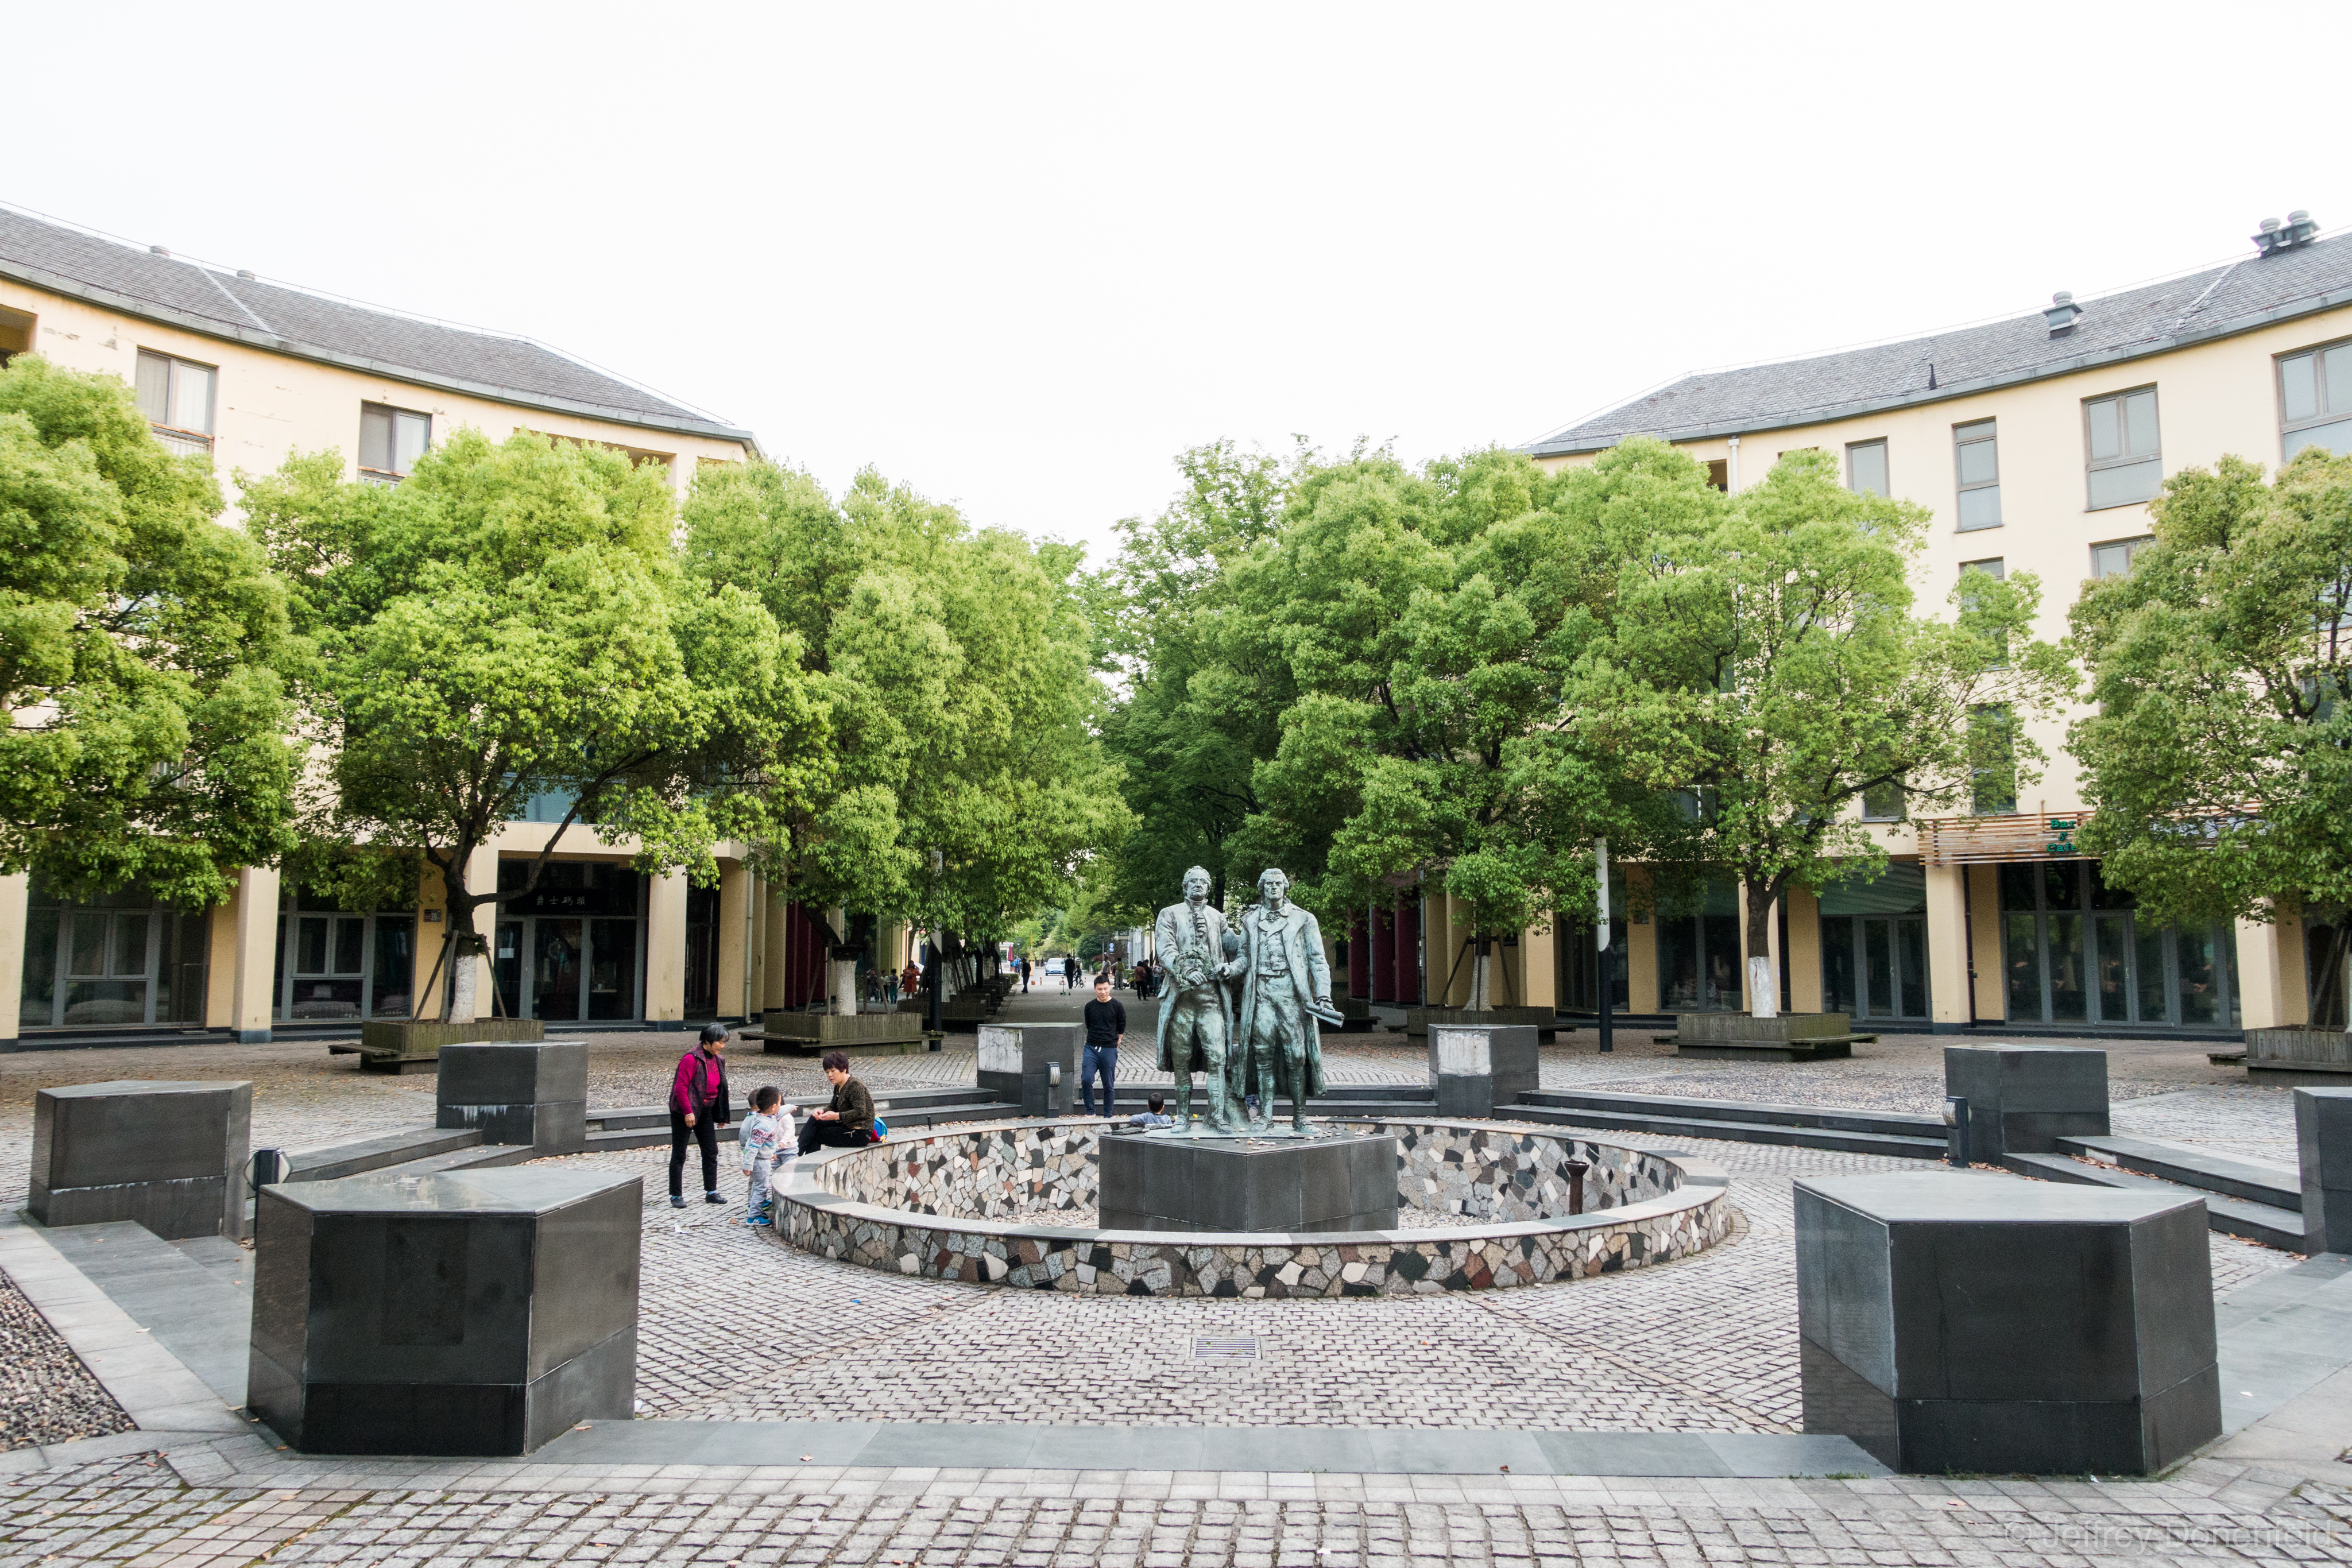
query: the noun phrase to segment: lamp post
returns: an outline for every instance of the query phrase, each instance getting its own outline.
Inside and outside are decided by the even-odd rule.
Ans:
[[[943,998],[941,991],[941,946],[940,936],[938,885],[943,864],[943,853],[934,848],[929,856],[931,875],[933,913],[929,925],[928,957],[925,976],[929,988],[927,1030],[932,1038],[935,1050],[943,1032]]]
[[[1598,837],[1594,840],[1597,884],[1596,961],[1599,1051],[1603,1053],[1613,1053],[1612,999],[1613,977],[1607,972],[1611,943],[1611,919],[1606,837]]]

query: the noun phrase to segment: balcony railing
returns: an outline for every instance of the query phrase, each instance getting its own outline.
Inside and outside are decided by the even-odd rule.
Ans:
[[[1919,819],[1916,823],[1921,862],[1926,867],[2085,858],[2078,846],[2079,834],[2088,817],[2084,812]]]
[[[195,455],[210,458],[213,452],[213,438],[209,434],[184,430],[161,424],[151,424],[151,429],[159,441],[169,450],[177,455]]]

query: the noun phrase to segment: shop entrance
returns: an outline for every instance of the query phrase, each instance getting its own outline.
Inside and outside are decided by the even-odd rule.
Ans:
[[[1924,870],[1916,863],[1895,862],[1872,883],[1841,884],[1823,889],[1820,895],[1824,1008],[1859,1019],[1924,1020],[1930,1016]]]
[[[509,1017],[560,1021],[631,1020],[641,1018],[645,880],[625,867],[595,862],[552,862],[544,870],[537,890],[502,904],[493,946],[493,970],[501,1009]],[[500,890],[519,890],[529,876],[529,861],[501,862]]]

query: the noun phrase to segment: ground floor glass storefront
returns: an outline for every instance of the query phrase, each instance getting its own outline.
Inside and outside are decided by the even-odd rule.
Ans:
[[[18,1028],[100,1027],[173,1024],[200,1028],[205,1022],[210,921],[206,912],[178,910],[158,903],[145,888],[136,885],[85,903],[64,900],[37,879],[29,888]]]
[[[280,911],[278,930],[273,1017],[278,1022],[323,1022],[411,1017],[415,979],[416,915],[411,910],[352,913],[317,894],[297,889]]]
[[[622,864],[553,861],[546,866],[534,891],[522,894],[532,862],[518,858],[500,862],[499,887],[515,895],[500,904],[493,947],[493,969],[500,1010],[507,1017],[565,1021],[636,1019],[643,1016],[644,935],[646,880]]]
[[[1893,862],[1873,882],[1839,883],[1823,889],[1819,894],[1824,1009],[1862,1019],[1926,1020],[1929,1015],[1928,968],[1925,871],[1916,862]]]
[[[1738,1009],[1742,1005],[1741,938],[1738,886],[1734,879],[1719,876],[1710,878],[1679,902],[1680,913],[1660,910],[1655,927],[1661,1011],[1671,1013]]]
[[[2240,1020],[2232,930],[2223,922],[2191,927],[2150,927],[2138,921],[2131,894],[2105,884],[2095,862],[2009,863],[1999,867],[2001,949],[2009,1023],[2235,1028]]]

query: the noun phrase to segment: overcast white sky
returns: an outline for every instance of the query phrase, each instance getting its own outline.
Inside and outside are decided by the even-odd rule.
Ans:
[[[1408,459],[1527,439],[1692,368],[1798,355],[2039,307],[2058,287],[2085,295],[2242,254],[2258,219],[2304,206],[2327,226],[2352,223],[2341,64],[2352,28],[2347,5],[541,5],[404,3],[397,5],[24,5],[10,16],[9,142],[0,200],[265,277],[543,340],[732,420],[835,489],[868,463],[990,525],[1106,546],[1109,520],[1163,504],[1176,451],[1224,434],[1250,442],[1391,440]]]

